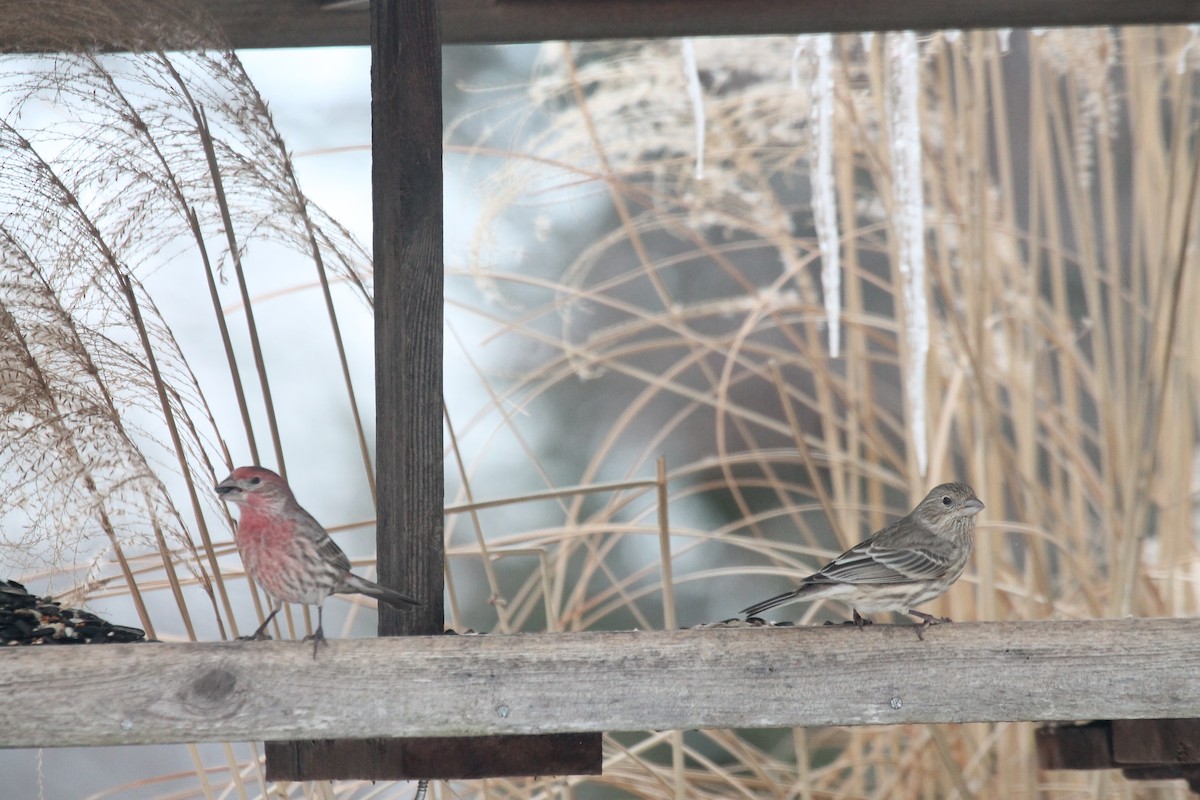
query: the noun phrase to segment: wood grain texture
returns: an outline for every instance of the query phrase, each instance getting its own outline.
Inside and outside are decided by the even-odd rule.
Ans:
[[[15,648],[0,650],[0,746],[26,747],[288,739],[453,736],[654,729],[1200,717],[1200,619],[1070,621],[936,625],[919,642],[910,626],[719,629],[648,632],[405,637],[331,642],[314,663],[310,645],[294,642],[112,645],[93,647]]]
[[[374,3],[372,26],[372,163],[374,242],[376,375],[377,561],[380,581],[424,602],[416,609],[379,608],[380,635],[435,634],[443,632],[444,555],[443,550],[444,500],[442,421],[443,290],[443,245],[441,53],[435,0],[388,0]]]
[[[1128,24],[1168,24],[1200,21],[1200,4],[1194,0],[993,0],[984,3],[955,0],[712,0],[438,0],[445,44],[527,42],[563,39],[654,38],[685,36],[770,34],[915,29],[1022,27]],[[174,0],[188,17],[202,12],[212,19],[235,48],[330,46],[370,44],[368,2],[320,2],[316,0]],[[87,17],[67,8],[56,17],[54,38],[29,35],[18,42],[0,42],[0,49],[60,49],[65,41],[95,44],[96,28]],[[161,7],[161,0],[105,0],[121,14],[136,14],[138,5]],[[30,9],[30,0],[0,0],[0,14]],[[62,8],[43,1],[49,15]]]

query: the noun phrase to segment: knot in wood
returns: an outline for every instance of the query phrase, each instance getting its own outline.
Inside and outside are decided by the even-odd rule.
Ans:
[[[207,707],[216,707],[226,703],[233,694],[237,686],[237,678],[234,672],[222,667],[213,667],[200,674],[191,684],[189,693],[191,704]]]

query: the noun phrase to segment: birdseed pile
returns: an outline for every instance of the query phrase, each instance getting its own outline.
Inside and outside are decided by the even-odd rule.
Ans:
[[[4,579],[0,584],[0,646],[59,644],[86,644],[123,643],[145,641],[145,633],[140,629],[112,624],[88,612],[79,609],[63,608],[56,602],[48,598],[39,598],[30,593],[22,584]]]

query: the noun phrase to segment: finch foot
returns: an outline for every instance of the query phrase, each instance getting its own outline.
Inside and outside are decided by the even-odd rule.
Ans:
[[[861,630],[866,626],[873,625],[873,620],[870,619],[859,614],[856,609],[852,609],[853,616],[852,623]]]
[[[317,654],[319,646],[323,643],[327,644],[323,631],[323,605],[318,605],[318,624],[314,634],[305,637],[304,641],[311,639],[313,642],[313,660],[317,660]]]
[[[926,628],[932,625],[946,623],[951,623],[954,621],[947,617],[937,617],[926,613],[913,610],[908,610],[909,614],[923,621],[916,629],[917,634],[919,639],[923,641],[924,639],[923,633]]]
[[[273,638],[265,632],[271,621],[278,612],[279,608],[275,608],[267,617],[255,632],[248,636],[237,637],[237,641],[259,641],[270,640]]]
[[[317,659],[318,648],[323,644],[328,647],[328,644],[321,627],[318,627],[314,634],[304,637],[303,641],[307,641],[311,640],[313,643],[313,661]]]

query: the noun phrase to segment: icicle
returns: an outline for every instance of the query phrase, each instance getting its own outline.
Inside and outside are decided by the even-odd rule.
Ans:
[[[948,29],[943,32],[943,36],[946,42],[952,44],[956,43],[961,39],[962,31],[959,29]]]
[[[870,31],[860,33],[863,50],[869,53],[871,51],[875,34]]]
[[[800,86],[800,60],[806,48],[807,43],[810,35],[797,35],[792,55],[791,66],[791,87],[793,91],[799,90]]]
[[[995,31],[1001,54],[1008,54],[1011,49],[1011,40],[1012,28],[1000,28]]]
[[[915,32],[907,31],[887,35],[887,52],[889,61],[887,98],[890,126],[890,152],[892,164],[892,223],[898,242],[898,267],[903,287],[903,307],[909,360],[905,366],[907,413],[911,438],[916,451],[917,464],[921,477],[926,475],[928,459],[926,424],[927,407],[925,389],[930,332],[926,298],[924,202],[923,198],[921,132],[919,109],[920,87],[919,53]]]
[[[1188,25],[1189,37],[1180,51],[1178,57],[1176,68],[1177,74],[1182,75],[1187,71],[1188,57],[1197,39],[1200,38],[1200,25],[1194,24]]]
[[[840,354],[840,257],[836,186],[833,168],[833,135],[834,93],[832,62],[833,37],[830,33],[814,36],[814,49],[817,63],[815,80],[812,87],[811,120],[815,158],[810,158],[810,171],[813,189],[812,204],[816,231],[822,263],[821,271],[824,305],[828,324],[830,356],[836,359]]]
[[[696,164],[695,171],[697,180],[704,180],[704,157],[706,124],[701,85],[694,52],[693,40],[689,38],[681,39],[681,49],[687,81],[688,94],[693,107],[696,144]]]

